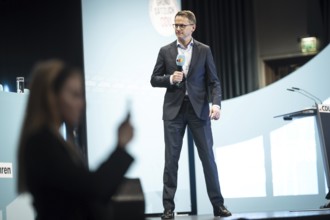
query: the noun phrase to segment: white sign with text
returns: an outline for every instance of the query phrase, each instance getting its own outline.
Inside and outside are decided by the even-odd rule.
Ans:
[[[0,162],[0,178],[13,178],[13,174],[12,163],[4,163]]]
[[[319,106],[318,104],[319,112],[326,113],[330,113],[330,105],[328,105],[320,104]]]

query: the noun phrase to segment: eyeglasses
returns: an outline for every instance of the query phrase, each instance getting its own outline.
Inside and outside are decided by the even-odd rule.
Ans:
[[[182,30],[186,28],[188,26],[193,25],[195,24],[173,24],[173,28],[178,29],[176,28],[180,28]]]

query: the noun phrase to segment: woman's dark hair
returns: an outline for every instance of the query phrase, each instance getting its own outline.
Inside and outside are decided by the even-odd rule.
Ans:
[[[61,123],[61,117],[57,105],[56,98],[68,78],[75,74],[82,74],[78,69],[70,67],[60,60],[49,60],[43,62],[37,63],[32,72],[32,76],[30,86],[30,92],[27,104],[19,141],[18,152],[18,191],[19,193],[27,191],[25,168],[26,170],[25,161],[25,156],[26,142],[28,138],[40,129],[47,128],[52,131],[60,140],[60,135],[56,126]]]

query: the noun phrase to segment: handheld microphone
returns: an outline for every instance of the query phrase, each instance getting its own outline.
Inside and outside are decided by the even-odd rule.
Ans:
[[[178,71],[182,72],[183,70],[183,66],[185,63],[185,55],[181,54],[178,54],[176,59],[177,71]],[[176,83],[176,86],[180,88],[181,88],[183,84],[182,82],[184,82],[184,77],[183,75],[183,80],[180,82]]]
[[[320,101],[322,105],[322,101],[318,98],[308,92],[306,92],[306,91],[296,87],[292,87],[291,89],[289,88],[286,89],[291,92],[296,92],[308,98],[309,99],[314,101],[316,107],[318,105],[318,101]],[[302,92],[303,91],[305,92]]]

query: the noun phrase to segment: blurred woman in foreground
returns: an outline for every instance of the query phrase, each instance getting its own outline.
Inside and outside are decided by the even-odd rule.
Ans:
[[[80,71],[67,66],[59,60],[51,60],[38,64],[34,69],[30,86],[30,93],[22,128],[18,152],[18,193],[29,192],[33,197],[33,203],[36,213],[36,220],[64,220],[111,219],[111,213],[109,208],[110,196],[114,195],[133,159],[124,149],[133,136],[133,129],[129,121],[129,115],[119,127],[117,137],[117,147],[113,152],[96,171],[89,171],[81,154],[70,135],[68,139],[64,141],[59,131],[61,126],[64,122],[69,131],[78,125],[85,106],[83,91],[83,79]]]

